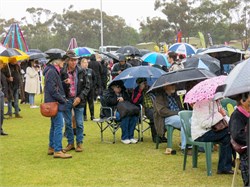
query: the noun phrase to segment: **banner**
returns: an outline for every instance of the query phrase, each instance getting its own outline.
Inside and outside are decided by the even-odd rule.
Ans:
[[[202,48],[206,48],[206,44],[204,36],[202,32],[198,32],[198,36],[199,34],[200,41]]]

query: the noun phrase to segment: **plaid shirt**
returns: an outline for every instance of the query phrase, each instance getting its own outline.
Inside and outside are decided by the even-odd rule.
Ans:
[[[72,73],[68,71],[68,76],[70,80],[70,94],[69,92],[70,97],[75,97],[76,95],[76,89],[75,82],[76,72],[75,71]]]
[[[146,108],[153,108],[153,103],[151,99],[149,94],[145,93],[147,92],[145,90],[143,93],[143,106]]]
[[[169,104],[169,109],[172,111],[179,111],[180,110],[176,101],[174,97],[170,96],[167,96],[167,97]]]

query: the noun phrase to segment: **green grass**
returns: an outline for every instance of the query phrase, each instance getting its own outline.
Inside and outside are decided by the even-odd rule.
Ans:
[[[199,186],[207,187],[224,186],[226,187],[231,185],[232,175],[217,175],[216,171],[218,159],[218,152],[213,152],[212,164],[213,176],[207,177],[206,173],[205,158],[205,154],[200,154],[198,160],[198,168],[192,168],[190,156],[188,160],[186,171],[182,171],[183,157],[178,146],[180,139],[179,131],[174,131],[174,147],[177,151],[177,155],[163,155],[167,144],[160,144],[159,149],[155,149],[155,145],[151,140],[150,130],[144,133],[144,141],[137,144],[129,145],[125,145],[120,142],[120,130],[118,131],[116,144],[102,143],[100,140],[100,129],[94,122],[90,121],[84,122],[85,131],[86,135],[84,141],[84,152],[78,153],[71,151],[73,158],[64,160],[60,159],[53,159],[53,157],[47,155],[49,126],[49,119],[41,116],[38,109],[30,109],[28,105],[20,105],[23,119],[17,119],[13,118],[4,121],[4,129],[9,135],[0,137],[0,186],[61,186],[65,187],[72,186],[152,186]],[[237,174],[237,186],[242,186],[241,175]],[[108,130],[103,138],[111,140],[112,138],[111,134]],[[96,117],[98,116],[99,108],[99,103],[95,104]],[[66,138],[63,138],[63,147],[67,144]],[[37,96],[37,101],[41,99]]]

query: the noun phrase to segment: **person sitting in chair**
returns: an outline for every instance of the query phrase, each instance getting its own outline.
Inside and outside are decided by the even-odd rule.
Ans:
[[[105,100],[105,105],[112,108],[113,110],[114,112],[119,102],[128,101],[130,101],[130,98],[127,92],[126,93],[126,89],[124,86],[122,81],[114,81],[114,82],[110,84],[107,91],[103,96],[103,100]],[[120,120],[120,124],[122,130],[121,141],[122,143],[127,144],[133,143],[133,144],[138,142],[139,141],[134,138],[134,131],[138,120],[138,116],[136,115],[128,116],[122,117],[124,118],[119,119],[119,112],[116,112],[116,116],[117,120]]]

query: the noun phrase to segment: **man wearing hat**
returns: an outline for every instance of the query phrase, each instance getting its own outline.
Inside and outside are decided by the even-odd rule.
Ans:
[[[86,98],[89,92],[90,88],[90,84],[86,74],[86,71],[77,64],[78,58],[73,50],[68,50],[64,58],[65,60],[65,65],[61,71],[61,78],[63,82],[63,87],[67,98],[66,109],[64,113],[64,116],[66,128],[65,131],[68,142],[68,144],[64,151],[69,151],[75,149],[76,152],[82,152],[83,150],[82,146],[83,140],[83,130],[84,132],[83,119],[84,106],[86,103]],[[72,109],[74,112],[76,124],[76,149],[74,143],[74,134],[72,126]]]
[[[117,75],[118,75],[124,70],[128,68],[132,67],[132,65],[128,63],[126,63],[126,59],[124,55],[120,55],[119,58],[119,63],[116,63],[113,67],[111,71],[111,74],[114,79]]]
[[[62,137],[63,139],[62,131],[64,124],[63,117],[63,113],[65,109],[66,105],[66,99],[60,76],[60,69],[63,67],[64,61],[62,60],[63,56],[59,53],[55,53],[58,55],[50,56],[49,57],[49,61],[43,72],[43,74],[45,79],[44,94],[44,101],[45,103],[50,102],[58,102],[58,112],[56,116],[52,117],[51,116],[51,120],[50,124],[51,124],[49,135],[49,142],[48,155],[53,155],[55,159],[56,158],[60,158],[65,159],[73,157],[69,154],[65,154],[63,151],[62,144]]]

